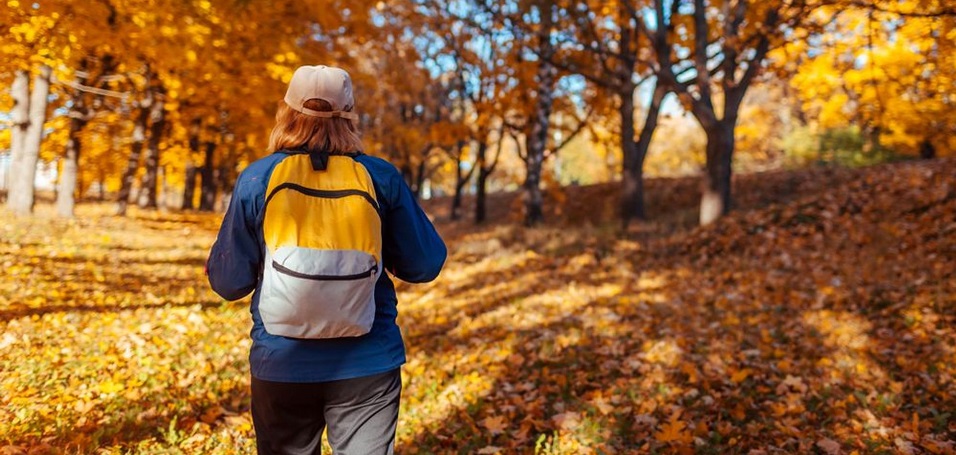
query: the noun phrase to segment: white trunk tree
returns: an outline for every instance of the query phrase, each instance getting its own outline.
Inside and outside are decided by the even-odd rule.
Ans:
[[[13,181],[19,178],[19,170],[21,166],[23,151],[23,143],[29,123],[29,73],[24,70],[17,70],[10,92],[14,102],[11,114],[11,161],[6,177],[8,195],[7,204],[9,208],[14,209],[14,205],[10,195],[18,185]]]
[[[13,161],[11,165],[11,179],[8,197],[8,206],[16,215],[27,215],[32,213],[34,202],[34,184],[40,146],[42,141],[52,69],[48,66],[42,65],[34,80],[34,85],[28,100],[21,106],[21,100],[25,100],[26,82],[27,76],[25,72],[18,72],[15,78],[13,95],[15,100],[13,117],[14,125],[14,133],[21,136],[12,142],[13,148]],[[30,114],[26,120],[22,116],[25,111]]]

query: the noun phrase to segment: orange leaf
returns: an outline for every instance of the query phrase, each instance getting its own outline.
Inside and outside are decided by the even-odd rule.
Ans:
[[[744,368],[734,373],[731,377],[730,380],[736,384],[742,383],[747,377],[749,377],[752,372],[752,370],[748,368]]]
[[[491,433],[494,435],[502,433],[508,426],[508,424],[503,416],[497,416],[491,417],[489,416],[481,421],[481,425]]]
[[[226,412],[221,406],[216,406],[206,410],[200,418],[201,421],[208,424],[212,424],[214,422]]]
[[[655,438],[660,442],[669,443],[674,442],[685,443],[690,443],[693,439],[691,432],[687,430],[686,423],[680,420],[680,411],[672,415],[668,422],[661,426],[661,430],[655,433]]]

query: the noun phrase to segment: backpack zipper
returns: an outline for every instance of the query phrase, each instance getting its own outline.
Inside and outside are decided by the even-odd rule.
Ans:
[[[366,191],[355,189],[333,190],[323,190],[310,188],[294,183],[287,182],[281,184],[274,188],[266,198],[263,211],[264,212],[270,201],[280,190],[287,189],[293,190],[309,196],[325,198],[341,198],[351,196],[359,196],[364,199],[377,210],[380,209],[379,205],[372,195]]]
[[[296,278],[321,281],[348,281],[357,280],[374,277],[377,270],[377,264],[372,266],[370,270],[356,274],[348,275],[318,275],[306,274],[294,271],[273,260],[272,266],[279,272]]]

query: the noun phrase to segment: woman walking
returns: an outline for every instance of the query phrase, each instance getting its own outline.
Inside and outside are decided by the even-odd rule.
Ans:
[[[239,175],[231,202],[207,262],[207,273],[212,289],[227,300],[236,300],[252,293],[252,346],[250,354],[253,418],[259,454],[319,454],[323,429],[335,454],[389,454],[393,452],[401,389],[400,367],[405,361],[404,345],[397,322],[397,297],[389,274],[408,282],[429,282],[437,277],[446,259],[446,247],[395,167],[384,160],[362,154],[363,147],[357,131],[351,80],[346,70],[326,66],[303,66],[294,71],[270,137],[269,155],[252,163]]]

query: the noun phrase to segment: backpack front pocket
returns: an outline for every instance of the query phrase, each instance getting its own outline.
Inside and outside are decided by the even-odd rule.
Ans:
[[[263,275],[263,281],[259,305],[259,312],[267,332],[276,335],[297,338],[332,338],[362,336],[371,330],[375,312],[374,287],[381,270],[374,257],[364,252],[352,250],[325,250],[297,247],[279,247],[273,255],[267,254]]]

